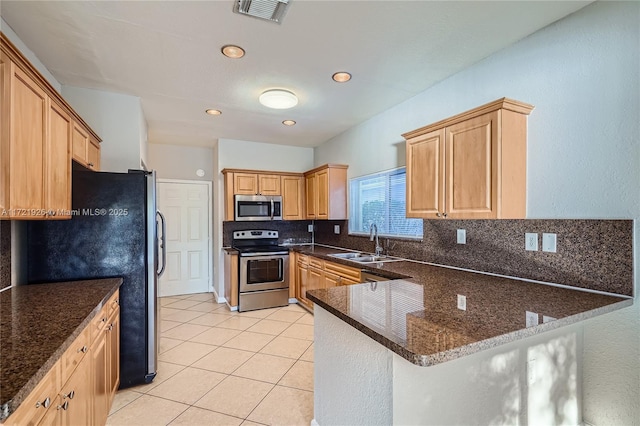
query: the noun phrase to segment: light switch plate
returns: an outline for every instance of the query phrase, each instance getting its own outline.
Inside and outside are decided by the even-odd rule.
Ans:
[[[557,249],[557,235],[554,233],[543,233],[542,244],[542,250],[543,252],[547,252],[556,253]]]
[[[457,229],[457,244],[466,244],[466,230],[464,229]]]

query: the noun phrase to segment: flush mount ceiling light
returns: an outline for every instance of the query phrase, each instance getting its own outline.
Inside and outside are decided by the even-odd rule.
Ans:
[[[286,126],[294,126],[296,123],[296,121],[292,120],[286,120],[282,121],[282,124]]]
[[[286,109],[294,107],[298,104],[298,100],[297,96],[293,93],[289,91],[281,89],[271,89],[273,90],[268,90],[262,93],[259,98],[259,102],[263,105],[270,108],[277,109]]]
[[[346,72],[337,72],[332,75],[332,79],[337,82],[339,83],[343,83],[349,81],[352,77],[350,73]]]
[[[220,115],[223,113],[219,110],[215,109],[207,109],[205,112],[209,115],[218,116],[216,115]]]
[[[238,46],[234,45],[226,45],[221,48],[221,53],[225,56],[234,59],[242,58],[245,54],[245,50],[242,48]]]
[[[237,13],[262,19],[280,24],[288,7],[289,0],[235,0],[234,12]]]

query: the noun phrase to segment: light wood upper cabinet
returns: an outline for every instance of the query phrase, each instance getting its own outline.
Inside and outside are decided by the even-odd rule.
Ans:
[[[45,160],[46,164],[45,171],[47,178],[45,182],[45,192],[47,199],[46,205],[51,209],[53,215],[66,218],[70,217],[71,203],[71,174],[70,147],[73,124],[70,117],[62,106],[53,100],[49,100],[49,132],[48,141],[45,152]]]
[[[283,202],[283,220],[300,220],[305,218],[303,209],[304,189],[304,178],[301,176],[281,176],[281,183]]]
[[[504,98],[403,135],[407,141],[406,157],[407,173],[407,217],[469,219],[526,218],[526,135],[527,117],[534,106]]]
[[[251,195],[281,195],[280,175],[247,173],[234,173],[234,195],[238,194]]]
[[[71,155],[77,144],[75,130],[80,129],[86,141],[94,146],[91,148],[92,164],[99,164],[99,139],[65,101],[6,38],[4,34],[0,33],[0,213],[0,219],[60,219],[69,218],[71,214]],[[85,146],[84,159],[88,155]]]
[[[306,199],[306,215],[307,219],[347,220],[347,170],[348,166],[343,165],[328,164],[312,170],[305,173]]]
[[[74,123],[73,130],[73,159],[79,163],[92,170],[99,170],[100,160],[100,147],[98,142],[93,139],[85,129],[77,123]]]
[[[301,203],[304,195],[302,184],[303,173],[283,172],[271,172],[251,170],[225,169],[220,172],[224,175],[225,187],[225,220],[230,221],[234,220],[234,195],[257,195],[274,196],[281,195],[283,199],[283,220],[294,220],[305,219]]]

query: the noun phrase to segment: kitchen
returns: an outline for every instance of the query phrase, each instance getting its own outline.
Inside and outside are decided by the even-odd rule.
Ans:
[[[504,96],[509,96],[535,106],[528,123],[527,174],[527,218],[562,219],[597,219],[638,218],[638,145],[637,6],[632,3],[594,3],[572,15],[498,52],[442,81],[418,96],[336,136],[316,148],[302,148],[220,138],[213,148],[177,147],[150,143],[147,162],[168,178],[195,179],[193,169],[202,168],[210,181],[214,175],[214,212],[218,213],[214,230],[214,254],[222,248],[223,187],[222,168],[304,172],[325,163],[349,164],[349,177],[356,177],[400,166],[404,164],[404,148],[401,134]],[[638,306],[589,321],[584,327],[584,361],[583,394],[584,420],[591,424],[632,424],[637,417],[638,373]],[[425,221],[425,258],[441,264],[448,260],[437,244],[447,232],[448,223]],[[222,258],[214,257],[215,285],[218,295],[222,294]],[[491,247],[510,246],[507,237],[501,240],[492,235],[483,255],[486,259]],[[105,140],[102,148],[107,152],[108,129],[103,124],[97,131]],[[177,170],[177,151],[190,169]],[[373,245],[365,238],[361,238],[364,251],[373,252]],[[448,254],[459,256],[465,255],[443,242]],[[475,231],[467,226],[470,247]],[[550,230],[542,227],[532,230],[541,234]],[[472,226],[492,228],[480,221]],[[69,94],[79,94],[82,90],[68,89]]]

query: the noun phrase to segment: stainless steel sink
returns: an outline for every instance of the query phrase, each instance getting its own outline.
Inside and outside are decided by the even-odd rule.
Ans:
[[[378,262],[399,261],[403,259],[401,259],[385,256],[377,256],[365,253],[338,253],[336,254],[330,254],[329,256],[343,259],[359,263],[371,263]]]
[[[347,259],[351,260],[356,257],[365,256],[365,254],[361,253],[353,252],[349,252],[351,253],[344,253],[330,254],[329,256],[343,259]]]

